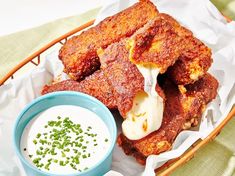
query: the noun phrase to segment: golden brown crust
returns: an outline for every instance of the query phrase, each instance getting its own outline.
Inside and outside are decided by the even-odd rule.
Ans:
[[[182,51],[182,47],[183,38],[178,35],[175,31],[174,26],[166,20],[164,18],[160,13],[157,17],[148,23],[142,28],[140,29],[128,39],[127,46],[130,51],[130,60],[134,63],[140,65],[148,65],[150,64],[155,66],[160,69],[160,73],[164,73],[169,66],[173,65],[180,55]]]
[[[205,46],[202,42],[195,38],[189,38],[185,43],[186,47],[179,58],[173,66],[168,69],[168,73],[171,78],[175,83],[179,85],[181,84],[183,85],[190,84],[201,78],[207,71],[211,65],[212,64],[211,51],[208,47]]]
[[[102,21],[97,25],[83,32],[79,35],[73,37],[66,42],[64,46],[60,49],[59,57],[62,61],[65,67],[65,72],[69,74],[73,80],[81,80],[86,76],[92,73],[99,68],[100,63],[96,53],[98,48],[106,48],[110,44],[119,41],[123,38],[128,37],[134,33],[134,32],[156,16],[158,12],[155,6],[149,1],[142,1],[137,3],[123,11],[120,12],[113,16],[107,18]]]
[[[73,91],[79,91],[91,95],[95,97],[105,104],[109,108],[117,108],[122,116],[125,117],[126,113],[132,108],[134,98],[137,93],[144,90],[144,79],[143,77],[135,65],[128,60],[129,53],[125,46],[125,40],[124,40],[117,43],[115,43],[109,46],[100,53],[103,53],[99,55],[101,63],[101,70],[96,71],[91,75],[85,78],[83,81],[79,82],[71,80],[63,81],[59,83],[53,84],[49,86],[45,86],[42,92],[44,94],[56,91],[62,91],[66,90]],[[160,96],[164,99],[164,93],[161,88],[157,84],[156,90]]]
[[[133,63],[143,65],[153,64],[160,69],[160,73],[164,73],[168,68],[170,66],[168,73],[173,81],[177,84],[181,84],[184,85],[192,83],[196,81],[204,75],[209,68],[212,62],[211,54],[211,50],[206,46],[199,40],[193,36],[192,32],[180,25],[175,19],[168,15],[163,13],[159,13],[157,17],[148,23],[142,28],[132,35],[127,42],[127,47],[130,51],[130,59]]]
[[[131,109],[133,104],[133,100],[136,94],[140,91],[144,89],[144,79],[142,75],[141,75],[136,66],[129,61],[128,56],[128,51],[127,51],[123,42],[119,42],[111,45],[104,51],[104,55],[100,57],[101,62],[101,66],[104,71],[107,78],[114,91],[114,95],[117,99],[118,111],[119,109],[120,114],[124,117],[127,112]]]
[[[212,55],[210,48],[209,48],[203,43],[195,37],[193,36],[192,32],[187,29],[179,24],[174,18],[166,14],[161,13],[161,16],[173,26],[174,26],[175,32],[184,39],[181,45],[182,49],[181,53],[179,58],[173,66],[168,69],[168,75],[170,75],[171,79],[178,85],[182,85],[191,84],[193,83],[202,77],[207,71],[211,65],[212,61],[211,55]]]
[[[126,47],[125,46],[126,41],[124,40],[117,43],[115,43],[109,46],[103,51],[102,55],[99,55],[101,63],[101,68],[104,72],[108,80],[114,91],[113,90],[115,99],[116,98],[118,109],[120,113],[123,117],[125,117],[127,112],[132,108],[134,98],[138,92],[143,91],[144,89],[144,79],[143,77],[137,68],[134,64],[130,62],[129,57],[129,53]],[[157,84],[156,89],[160,96],[164,99],[164,94],[160,87]]]
[[[60,91],[76,91],[85,93],[95,97],[103,103],[109,108],[112,109],[116,109],[116,100],[113,95],[113,91],[109,84],[108,85],[107,80],[102,71],[96,71],[96,72],[89,76],[84,80],[80,82],[79,82],[72,80],[66,80],[49,86],[45,85],[42,91],[42,94],[46,94],[51,92]]]
[[[194,125],[194,120],[192,122],[191,119],[201,120],[200,119],[201,115],[205,105],[214,99],[217,93],[218,83],[216,79],[212,75],[206,74],[205,76],[193,84],[186,87],[187,91],[185,94],[180,93],[176,85],[172,84],[169,80],[165,80],[165,81],[162,87],[165,93],[166,99],[164,113],[163,121],[162,125],[160,129],[139,140],[133,141],[129,140],[121,133],[118,138],[118,143],[123,149],[125,153],[129,155],[133,155],[141,164],[144,164],[146,157],[152,154],[158,154],[165,151],[170,150],[173,142],[176,137],[185,127],[185,123],[190,122],[189,126]]]

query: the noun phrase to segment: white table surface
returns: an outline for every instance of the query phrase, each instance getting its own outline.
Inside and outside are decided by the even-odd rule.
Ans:
[[[57,19],[71,16],[78,15],[87,11],[95,8],[100,7],[107,3],[109,3],[113,0],[0,0],[0,36],[7,35],[16,32],[35,27],[49,22]]]

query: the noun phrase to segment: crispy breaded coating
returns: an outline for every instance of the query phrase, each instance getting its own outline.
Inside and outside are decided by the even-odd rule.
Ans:
[[[152,65],[156,67],[160,70],[160,73],[164,73],[169,66],[173,65],[180,55],[182,51],[182,46],[183,38],[176,33],[173,25],[164,19],[164,17],[159,14],[157,17],[148,23],[142,28],[132,35],[127,41],[127,47],[129,50],[129,58],[134,64],[141,65]]]
[[[211,50],[207,47],[199,40],[195,38],[189,38],[185,43],[186,47],[179,58],[173,66],[168,69],[168,74],[171,78],[176,84],[181,85],[189,84],[193,83],[202,77],[207,71],[210,67],[212,63],[211,52]]]
[[[166,14],[161,13],[160,15],[174,27],[176,33],[184,39],[181,45],[182,49],[181,55],[174,65],[168,69],[168,73],[173,81],[177,84],[182,85],[191,84],[193,83],[202,77],[208,70],[212,63],[212,56],[211,49],[209,48],[203,43],[195,37],[193,36],[192,32],[187,29],[179,24],[174,18]]]
[[[158,154],[165,151],[170,150],[173,142],[181,130],[187,129],[198,124],[205,106],[216,97],[218,85],[217,81],[214,77],[209,74],[204,74],[206,75],[193,84],[185,87],[187,91],[185,93],[181,93],[176,85],[168,80],[164,80],[162,88],[164,91],[166,98],[163,120],[161,127],[156,131],[141,139],[140,140],[132,141],[127,138],[122,134],[119,135],[118,140],[118,144],[123,148],[124,152],[128,155],[133,155],[139,163],[144,164],[147,157],[152,154]]]
[[[144,89],[144,79],[142,75],[134,64],[130,62],[129,57],[129,53],[125,46],[125,40],[122,41],[118,43],[115,43],[109,46],[103,51],[101,55],[99,55],[101,63],[101,68],[104,72],[109,82],[113,89],[114,95],[115,99],[116,97],[117,105],[118,109],[123,118],[124,117],[125,117],[127,112],[132,108],[134,98],[138,92],[143,91]],[[160,96],[164,99],[164,94],[160,87],[157,84],[156,89],[156,90]]]
[[[154,18],[158,13],[156,7],[149,1],[145,0],[137,3],[127,9],[120,12],[113,16],[107,18],[102,21],[97,25],[83,32],[79,35],[73,37],[67,41],[60,51],[59,56],[65,67],[65,72],[70,75],[71,78],[75,80],[80,80],[89,75],[99,68],[100,64],[97,55],[97,49],[102,48],[106,48],[110,44],[119,41],[123,38],[131,36],[136,30],[140,28],[150,20]]]
[[[206,46],[199,40],[193,36],[192,32],[180,25],[175,19],[168,15],[163,13],[159,13],[158,16],[136,32],[127,40],[127,48],[129,49],[130,55],[129,57],[132,62],[139,65],[147,65],[151,64],[155,66],[160,69],[160,73],[164,73],[170,65],[171,66],[168,72],[171,78],[176,84],[180,84],[184,85],[189,84],[194,82],[204,75],[209,68],[212,62],[211,54],[211,50]]]
[[[45,85],[42,91],[42,94],[45,94],[57,91],[73,91],[82,92],[95,97],[103,103],[109,108],[112,109],[116,109],[117,105],[116,100],[113,95],[112,88],[107,82],[107,80],[102,71],[96,71],[96,72],[89,76],[84,80],[80,82],[79,82],[72,80],[66,80],[49,86]]]
[[[127,112],[132,108],[134,98],[138,92],[144,90],[144,79],[143,77],[135,65],[131,63],[128,57],[129,53],[125,46],[125,40],[115,43],[109,46],[99,55],[101,63],[101,70],[96,71],[91,75],[87,77],[83,81],[79,82],[72,80],[68,80],[48,86],[45,86],[42,92],[44,94],[56,91],[62,91],[66,90],[71,91],[79,91],[91,95],[95,97],[105,104],[109,108],[117,108],[122,116],[125,117]],[[156,90],[160,96],[164,99],[164,94],[160,87],[157,84]]]
[[[103,69],[108,80],[114,91],[114,95],[117,99],[118,111],[119,109],[120,114],[124,117],[127,112],[131,109],[133,104],[133,100],[136,94],[140,91],[144,89],[144,79],[140,72],[138,70],[136,66],[129,61],[128,56],[128,49],[127,51],[123,42],[119,42],[111,45],[106,49],[105,50],[103,55],[100,55],[101,64],[101,68]]]

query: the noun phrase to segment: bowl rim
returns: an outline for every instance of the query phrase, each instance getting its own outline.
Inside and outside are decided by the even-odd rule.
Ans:
[[[108,158],[110,154],[112,154],[116,142],[117,132],[117,126],[114,117],[108,108],[100,101],[96,98],[89,95],[81,92],[69,91],[62,91],[58,92],[53,92],[36,98],[26,105],[17,117],[14,124],[13,131],[13,142],[14,150],[21,161],[22,162],[28,167],[32,170],[41,174],[52,176],[74,176],[74,174],[78,175],[78,176],[82,174],[86,174],[93,170],[99,166]],[[101,160],[100,160],[94,165],[86,170],[81,172],[77,172],[70,174],[55,174],[47,172],[40,170],[36,167],[28,162],[25,158],[21,153],[19,148],[17,147],[16,142],[16,135],[14,135],[18,132],[16,130],[19,123],[22,117],[31,107],[39,102],[52,97],[61,96],[61,95],[74,96],[78,96],[78,98],[85,98],[98,104],[99,108],[103,108],[107,113],[106,116],[110,116],[111,118],[110,119],[112,126],[111,130],[113,131],[113,135],[110,134],[112,141],[111,145],[109,146],[108,150],[102,158]],[[30,119],[31,121],[35,116]]]

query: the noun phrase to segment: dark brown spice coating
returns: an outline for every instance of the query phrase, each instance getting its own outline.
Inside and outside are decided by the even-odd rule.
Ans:
[[[173,66],[168,69],[168,74],[173,81],[178,85],[182,85],[191,84],[193,83],[202,77],[208,70],[211,65],[212,61],[211,55],[212,55],[210,48],[209,48],[202,42],[195,37],[193,36],[192,32],[179,24],[175,19],[170,16],[166,14],[159,14],[174,27],[175,31],[179,36],[183,38],[183,41],[181,45],[182,50],[179,58],[175,63]]]
[[[180,85],[184,85],[193,83],[203,76],[207,71],[211,65],[212,61],[211,54],[211,50],[204,44],[199,40],[193,36],[193,33],[184,27],[179,24],[175,19],[168,15],[163,13],[159,13],[157,17],[148,23],[142,28],[132,35],[128,41],[127,39],[127,46],[130,51],[131,57],[131,61],[136,64],[146,65],[148,64],[152,64],[158,67],[161,73],[163,73],[168,69],[168,74],[175,83]],[[171,66],[169,69],[167,68]]]
[[[72,79],[77,80],[85,79],[84,77],[91,74],[98,69],[100,64],[97,55],[97,49],[102,48],[106,48],[110,44],[119,41],[123,38],[131,36],[136,30],[140,28],[150,20],[157,16],[158,12],[156,8],[150,1],[145,0],[137,3],[123,11],[120,12],[113,16],[107,18],[102,21],[97,25],[83,32],[79,35],[73,37],[66,42],[64,46],[60,49],[59,57],[62,61],[65,67],[65,72],[70,75]]]
[[[133,100],[137,93],[144,90],[144,79],[143,77],[135,65],[129,61],[129,53],[126,47],[125,46],[125,40],[121,41],[122,42],[112,44],[103,51],[102,55],[99,55],[101,62],[101,68],[104,72],[109,82],[109,84],[113,87],[114,97],[116,98],[117,102],[118,109],[120,113],[123,117],[125,117],[127,112],[131,109],[133,104]],[[157,84],[156,89],[160,96],[164,99],[164,94],[160,87]]]
[[[164,91],[166,98],[163,120],[162,126],[158,130],[139,140],[133,141],[129,140],[122,134],[119,135],[118,140],[118,144],[123,148],[124,152],[128,155],[133,155],[139,163],[144,164],[147,157],[152,154],[158,154],[165,151],[170,150],[173,142],[180,131],[184,130],[184,124],[191,121],[190,125],[193,125],[194,120],[200,121],[201,116],[203,111],[206,105],[215,98],[217,93],[218,83],[214,77],[209,74],[205,74],[205,76],[193,84],[186,86],[187,92],[184,94],[180,93],[176,85],[172,84],[169,80],[165,80],[162,88]]]
[[[59,83],[53,84],[49,86],[45,86],[42,92],[43,95],[50,92],[67,90],[74,91],[78,91],[86,93],[95,97],[105,104],[109,108],[117,108],[122,116],[125,117],[127,112],[132,108],[134,98],[137,93],[144,90],[144,78],[138,70],[136,66],[128,60],[129,53],[125,46],[125,41],[120,41],[119,43],[115,43],[106,48],[99,57],[101,61],[101,70],[96,71],[91,75],[87,77],[83,81],[79,82],[71,80],[63,81]],[[157,84],[156,90],[160,96],[164,99],[164,93],[161,88]]]
[[[187,46],[181,55],[174,65],[168,69],[168,74],[171,78],[176,84],[181,85],[191,84],[202,77],[207,71],[210,67],[212,63],[211,52],[209,48],[205,46],[202,42],[195,38],[190,38],[188,41],[187,39],[185,43]]]
[[[116,109],[116,100],[113,96],[112,88],[107,82],[107,80],[102,71],[96,71],[96,72],[89,76],[84,80],[80,82],[79,82],[72,80],[67,80],[47,86],[47,85],[43,88],[42,93],[42,94],[46,94],[51,92],[60,91],[73,91],[82,92],[90,95],[95,97],[103,103],[109,108],[112,109]]]
[[[165,20],[163,15],[159,14],[156,18],[148,23],[142,28],[132,35],[127,41],[127,46],[130,51],[130,58],[133,63],[140,65],[148,65],[150,64],[155,66],[160,69],[160,73],[164,73],[169,66],[173,65],[180,55],[182,51],[182,43],[184,39],[177,34],[173,25],[166,20]]]

